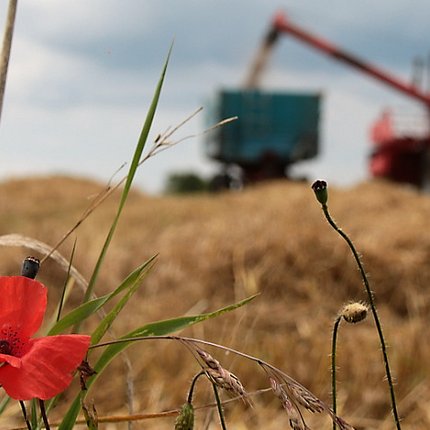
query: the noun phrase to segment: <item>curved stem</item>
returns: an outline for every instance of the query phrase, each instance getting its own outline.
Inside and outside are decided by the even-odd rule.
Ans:
[[[188,396],[187,401],[190,405],[192,402],[192,398],[194,391],[195,386],[197,381],[199,377],[206,374],[203,370],[196,375],[194,377],[192,381]]]
[[[341,230],[330,216],[327,205],[323,203],[322,207],[324,214],[327,220],[332,227],[347,243],[352,252],[353,255],[360,272],[368,297],[369,303],[379,337],[383,358],[387,380],[389,388],[392,410],[393,415],[397,430],[401,430],[400,421],[398,414],[395,396],[393,380],[392,379],[385,340],[383,335],[382,326],[378,316],[376,307],[374,301],[374,297],[369,284],[368,279],[358,253],[357,252],[352,242],[346,234]]]
[[[219,395],[218,390],[215,383],[212,383],[213,388],[216,401],[217,405],[217,407],[220,419],[220,423],[223,430],[227,430],[226,424],[225,422],[224,413],[222,407],[221,401]]]
[[[341,320],[341,316],[338,316],[335,321],[333,330],[332,343],[331,365],[332,387],[332,408],[335,415],[337,414],[337,404],[336,381],[336,356],[337,336],[339,327]],[[337,423],[333,422],[333,430],[336,430],[336,424]]]

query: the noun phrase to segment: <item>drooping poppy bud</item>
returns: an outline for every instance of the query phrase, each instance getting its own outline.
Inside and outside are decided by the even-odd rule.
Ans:
[[[327,182],[323,180],[317,180],[312,184],[312,188],[315,193],[317,200],[323,205],[327,204],[328,199]]]
[[[194,408],[192,404],[188,402],[182,406],[182,407],[179,415],[176,420],[175,425],[175,430],[193,430],[194,426]]]

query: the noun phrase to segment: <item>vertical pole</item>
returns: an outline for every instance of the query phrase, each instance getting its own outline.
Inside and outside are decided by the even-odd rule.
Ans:
[[[13,32],[14,28],[17,5],[17,0],[10,0],[9,3],[2,48],[0,60],[0,120],[1,118],[2,110],[4,98],[6,83],[7,74],[12,42]]]

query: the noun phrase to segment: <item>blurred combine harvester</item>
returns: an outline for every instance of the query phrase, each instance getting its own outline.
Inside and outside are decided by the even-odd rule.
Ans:
[[[343,62],[414,99],[424,105],[425,111],[422,116],[414,116],[410,117],[395,115],[387,109],[372,127],[372,138],[374,146],[370,158],[369,169],[372,176],[411,184],[420,188],[430,188],[430,133],[429,129],[430,101],[430,94],[425,92],[416,85],[403,82],[389,73],[367,63],[312,34],[287,20],[284,14],[279,13],[274,17],[269,31],[265,37],[246,80],[244,89],[231,91],[222,90],[218,93],[210,114],[215,121],[231,116],[237,115],[239,120],[217,130],[208,136],[205,143],[208,156],[223,163],[224,171],[215,180],[217,186],[230,186],[232,179],[232,166],[239,166],[243,183],[288,176],[288,166],[298,161],[314,158],[318,153],[318,133],[320,94],[267,93],[258,89],[261,76],[270,54],[281,34],[289,34],[334,59]]]

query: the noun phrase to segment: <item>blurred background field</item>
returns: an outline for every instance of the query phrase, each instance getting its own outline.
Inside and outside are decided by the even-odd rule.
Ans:
[[[150,321],[213,310],[259,292],[259,297],[246,307],[189,329],[184,334],[220,343],[259,357],[279,367],[325,401],[330,404],[330,350],[332,323],[342,305],[351,300],[365,300],[360,278],[346,245],[328,226],[308,184],[279,181],[256,186],[240,192],[183,196],[148,196],[135,190],[130,197],[96,287],[97,295],[111,291],[127,274],[152,255],[159,254],[157,263],[140,290],[115,323],[114,332],[118,336]],[[409,188],[380,182],[370,182],[343,189],[330,189],[329,207],[338,224],[353,238],[369,274],[387,339],[393,372],[398,384],[396,389],[404,430],[430,428],[429,347],[428,315],[430,308],[430,233],[428,229],[430,197]],[[103,185],[83,179],[60,177],[37,177],[0,183],[0,234],[18,233],[54,245],[76,221]],[[393,429],[388,392],[376,333],[371,317],[356,326],[344,324],[340,327],[339,360],[339,414],[358,429]],[[134,383],[133,408],[136,413],[149,413],[178,408],[185,400],[191,379],[200,369],[186,349],[172,341],[144,341],[128,349]],[[74,265],[86,278],[90,276],[116,209],[118,195],[114,195],[93,213],[76,232],[77,244]],[[249,410],[239,400],[226,407],[229,429],[271,429],[288,428],[288,419],[271,392],[254,396],[255,407]],[[100,416],[127,413],[127,370],[123,359],[118,358],[90,393]],[[269,387],[264,374],[253,364],[216,350],[210,350],[221,363],[236,374],[250,392]],[[57,303],[65,275],[55,262],[49,261],[42,268],[38,278],[50,287],[50,303]],[[22,259],[31,251],[3,247],[0,268],[2,275],[18,274]],[[214,410],[197,411],[196,429],[218,428],[218,419]],[[163,429],[173,428],[174,417],[137,422],[134,428]],[[211,389],[201,380],[196,393],[196,405],[211,402]],[[329,422],[310,416],[308,422],[314,429],[332,428]],[[11,409],[7,423],[20,425],[22,418]],[[73,243],[73,236],[59,251],[69,258]],[[70,305],[77,305],[82,297],[77,286],[70,299]],[[123,429],[127,424],[101,424],[101,429]],[[52,416],[61,415],[61,405]]]

